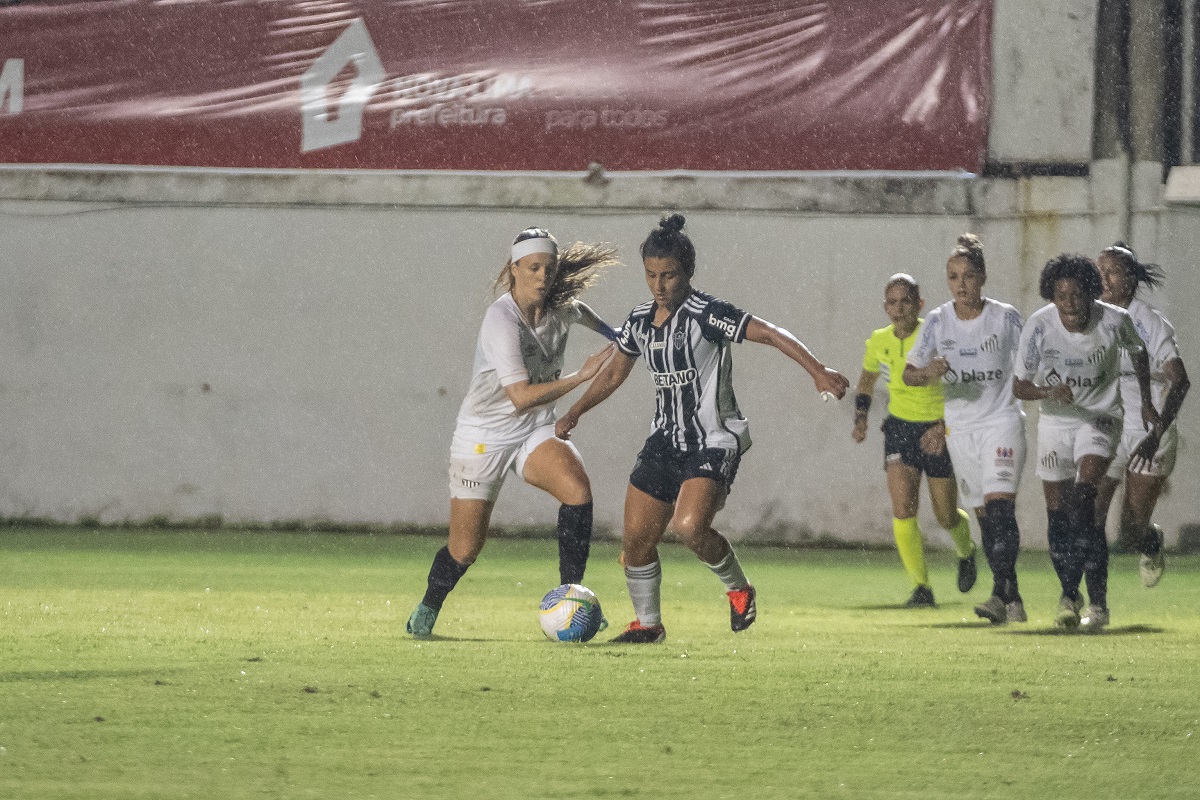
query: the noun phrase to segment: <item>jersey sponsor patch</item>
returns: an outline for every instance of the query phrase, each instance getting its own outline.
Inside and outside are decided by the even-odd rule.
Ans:
[[[693,367],[682,371],[664,372],[656,372],[652,373],[654,385],[658,388],[669,388],[691,383],[696,379],[698,372]]]

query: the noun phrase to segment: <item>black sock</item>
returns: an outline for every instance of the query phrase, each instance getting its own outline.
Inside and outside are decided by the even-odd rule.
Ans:
[[[469,565],[462,565],[451,556],[448,546],[444,546],[435,555],[428,577],[427,590],[422,601],[424,605],[436,611],[440,610],[447,596],[467,570]]]
[[[582,583],[590,548],[590,541],[593,529],[593,502],[578,505],[560,505],[557,533],[559,550],[560,583]]]
[[[1073,566],[1081,578],[1086,577],[1089,599],[1097,605],[1105,605],[1108,563],[1108,548],[1103,529],[1095,523],[1095,512],[1096,486],[1075,482],[1064,496],[1071,531]]]
[[[994,593],[1007,603],[1016,601],[1020,598],[1017,579],[1016,566],[1020,543],[1019,527],[1015,514],[1015,502],[1007,499],[997,499],[985,503],[985,518],[991,531],[992,551],[987,553],[989,565],[993,571],[994,583]]]
[[[986,559],[993,575],[993,585],[992,594],[1004,599],[1003,595],[1005,582],[997,551],[998,545],[994,521],[990,514],[978,518],[980,528],[982,548]]]
[[[1104,529],[1097,525],[1093,524],[1086,559],[1084,565],[1084,574],[1086,581],[1089,603],[1102,607],[1106,607],[1109,555],[1108,544]]]
[[[1082,573],[1081,568],[1076,571],[1073,553],[1073,538],[1069,523],[1069,516],[1067,511],[1061,508],[1054,510],[1047,509],[1049,554],[1062,588],[1062,594],[1072,599],[1078,598],[1078,588]]]
[[[1143,532],[1142,545],[1140,549],[1141,553],[1148,556],[1156,556],[1161,550],[1163,544],[1157,534],[1156,530],[1148,524]]]

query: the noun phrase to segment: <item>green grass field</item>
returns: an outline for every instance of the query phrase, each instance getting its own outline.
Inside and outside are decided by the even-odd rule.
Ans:
[[[1140,587],[1133,556],[1114,557],[1110,597],[1114,625],[1104,635],[1062,634],[1050,625],[1058,589],[1044,552],[1025,553],[1020,568],[1030,623],[989,628],[970,611],[987,594],[991,576],[981,564],[980,585],[967,597],[954,592],[952,556],[932,555],[938,609],[903,610],[907,582],[893,552],[742,548],[742,560],[759,590],[759,623],[743,634],[729,632],[727,606],[717,579],[679,546],[663,547],[666,644],[635,647],[603,643],[632,617],[614,544],[595,545],[588,580],[614,626],[587,646],[550,643],[537,628],[536,603],[557,581],[554,545],[546,541],[493,540],[446,604],[433,641],[415,642],[402,631],[440,540],[423,537],[329,534],[18,529],[0,531],[0,798],[607,798],[1196,798],[1195,764],[1200,756],[1200,558],[1169,557],[1164,581],[1152,591]]]

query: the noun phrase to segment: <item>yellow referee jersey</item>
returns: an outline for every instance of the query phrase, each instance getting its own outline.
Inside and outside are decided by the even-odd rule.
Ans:
[[[903,420],[914,422],[931,422],[941,419],[944,414],[943,394],[941,380],[926,386],[909,386],[904,383],[902,377],[908,354],[915,344],[923,319],[921,319],[911,335],[903,339],[897,338],[893,324],[874,331],[866,342],[863,370],[881,373],[887,381],[889,395],[888,410],[891,415]]]

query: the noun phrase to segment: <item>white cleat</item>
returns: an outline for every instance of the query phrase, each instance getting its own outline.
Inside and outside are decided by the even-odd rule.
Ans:
[[[1064,595],[1060,599],[1055,616],[1055,626],[1072,629],[1079,627],[1080,622],[1080,611],[1083,605],[1082,597],[1076,600],[1074,600]]]
[[[1165,560],[1163,550],[1164,535],[1160,526],[1152,523],[1150,526],[1152,534],[1158,541],[1158,552],[1154,555],[1142,554],[1139,560],[1139,572],[1143,585],[1147,588],[1152,588],[1160,581],[1165,568]]]
[[[1023,623],[1028,621],[1025,609],[1022,600],[1018,599],[1006,604],[1007,619],[1011,622],[1019,622]]]
[[[986,601],[979,605],[975,606],[974,611],[977,616],[987,620],[993,624],[1003,624],[1008,621],[1008,617],[1006,605],[1002,599],[995,595],[991,595]]]
[[[1087,607],[1080,620],[1080,626],[1085,630],[1092,632],[1098,632],[1108,625],[1110,621],[1109,611],[1106,607],[1093,604]]]

